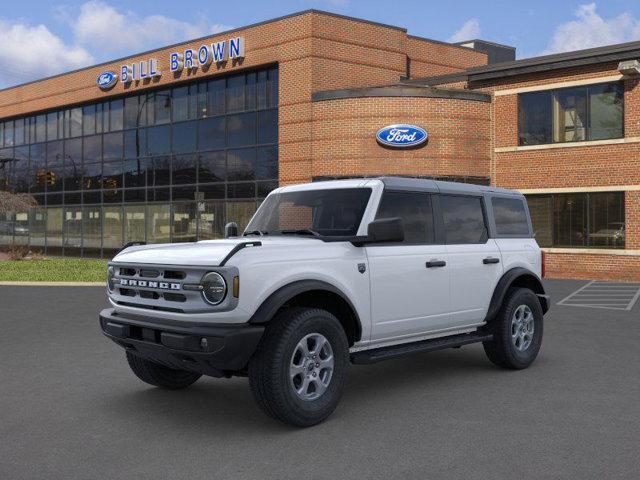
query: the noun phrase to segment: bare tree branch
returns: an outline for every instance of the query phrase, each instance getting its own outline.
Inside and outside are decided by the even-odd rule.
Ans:
[[[34,197],[28,194],[20,193],[17,194],[4,191],[0,191],[0,213],[19,212],[25,212],[37,206],[37,202]]]

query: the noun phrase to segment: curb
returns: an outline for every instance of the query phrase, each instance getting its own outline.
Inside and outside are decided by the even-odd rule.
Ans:
[[[0,286],[52,286],[56,287],[83,286],[94,286],[92,287],[98,286],[105,287],[107,283],[103,282],[45,282],[29,281],[25,282],[13,281],[0,281]]]

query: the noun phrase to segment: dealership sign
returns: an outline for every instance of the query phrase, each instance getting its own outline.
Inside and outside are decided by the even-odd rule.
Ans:
[[[110,71],[106,71],[99,74],[96,80],[97,86],[102,90],[108,90],[114,86],[117,82],[118,78],[114,72]]]
[[[207,67],[214,63],[219,65],[229,60],[234,61],[244,58],[245,54],[245,44],[244,37],[235,37],[230,39],[201,45],[198,49],[188,49],[178,52],[172,52],[169,56],[168,62],[170,71],[175,74],[179,74],[184,70],[191,71],[201,67]],[[119,80],[125,85],[141,81],[149,81],[162,75],[158,65],[158,60],[154,58],[120,66]],[[99,74],[95,82],[101,90],[108,90],[113,87],[118,80],[118,75],[110,71],[106,71]]]
[[[415,147],[420,145],[427,141],[428,135],[426,131],[418,126],[406,124],[394,124],[382,128],[376,133],[376,138],[379,143],[386,146],[396,148],[406,148]]]

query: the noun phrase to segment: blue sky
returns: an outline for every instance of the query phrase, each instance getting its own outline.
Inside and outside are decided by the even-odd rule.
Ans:
[[[448,41],[477,37],[516,46],[519,58],[640,39],[640,2],[636,0],[563,1],[553,0],[520,1],[516,0],[456,0],[448,3],[440,1],[399,0],[282,0],[278,1],[248,0],[223,1],[159,0],[149,1],[93,0],[3,0],[0,15],[0,88],[207,34],[264,20],[310,8],[314,8],[405,27],[412,34]]]

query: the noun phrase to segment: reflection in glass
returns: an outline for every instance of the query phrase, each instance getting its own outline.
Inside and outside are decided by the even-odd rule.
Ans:
[[[126,205],[124,208],[124,218],[125,222],[124,227],[124,243],[135,242],[145,242],[145,213],[146,207],[143,205]]]
[[[91,207],[84,207],[82,217],[83,223],[82,227],[83,233],[83,255],[100,256],[102,237],[102,222],[101,215],[102,211],[100,206],[93,206]]]
[[[170,241],[170,208],[169,204],[147,205],[146,226],[147,243],[166,243]]]
[[[184,203],[180,202],[173,205],[173,223],[172,242],[192,242],[196,240],[196,205],[194,202]]]
[[[46,208],[36,207],[29,212],[29,233],[30,237],[29,242],[32,247],[38,247],[44,250],[45,244],[46,220]]]
[[[62,250],[63,212],[63,208],[48,208],[46,218],[46,235],[47,253],[50,255],[60,254]]]
[[[198,229],[198,240],[204,240],[222,238],[224,233],[224,222],[225,203],[221,201],[209,201],[203,202],[204,210],[199,212]]]
[[[103,246],[105,250],[116,251],[120,249],[123,245],[122,238],[122,207],[118,206],[109,206],[103,208]]]

